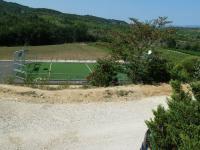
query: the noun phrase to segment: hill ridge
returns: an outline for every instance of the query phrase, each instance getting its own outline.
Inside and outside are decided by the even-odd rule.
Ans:
[[[95,41],[100,40],[108,41],[109,34],[115,30],[119,31],[122,30],[128,26],[128,22],[112,19],[107,19],[90,15],[80,15],[64,13],[59,11],[45,8],[33,8],[21,5],[16,3],[8,2],[1,0],[0,3],[0,23],[1,27],[0,32],[0,46],[6,46],[29,45],[47,45],[67,43],[78,42],[91,42]]]

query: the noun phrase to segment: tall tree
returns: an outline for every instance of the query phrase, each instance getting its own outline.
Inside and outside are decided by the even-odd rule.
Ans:
[[[167,17],[158,17],[160,18],[150,21],[146,22],[142,22],[136,19],[130,18],[131,22],[129,26],[129,30],[125,33],[114,33],[115,40],[113,43],[113,50],[112,55],[115,59],[119,60],[123,60],[126,62],[128,62],[126,66],[127,68],[127,73],[130,79],[135,83],[141,83],[160,82],[164,82],[169,80],[169,74],[167,70],[167,62],[157,54],[153,52],[155,48],[161,45],[163,39],[170,37],[174,33],[171,29],[166,27],[167,24],[172,22],[167,20]]]

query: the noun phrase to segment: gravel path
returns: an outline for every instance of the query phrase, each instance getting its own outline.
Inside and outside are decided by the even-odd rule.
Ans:
[[[70,150],[138,150],[143,140],[146,129],[144,121],[152,116],[152,109],[153,109],[160,104],[166,105],[166,96],[160,96],[158,97],[152,97],[140,100],[127,102],[91,103],[85,104],[81,103],[73,104],[37,104],[9,101],[0,100],[0,149],[3,150],[63,150]]]

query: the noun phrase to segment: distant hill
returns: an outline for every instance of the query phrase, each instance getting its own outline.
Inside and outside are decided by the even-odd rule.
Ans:
[[[53,10],[49,9],[41,8],[32,8],[25,6],[20,5],[16,3],[7,2],[0,0],[0,45],[9,45],[7,46],[16,45],[22,45],[26,44],[33,45],[56,44],[70,42],[97,41],[95,40],[108,40],[109,33],[115,30],[123,30],[128,24],[123,21],[111,19],[106,19],[98,17],[88,15],[82,16],[80,15],[68,14]]]
[[[200,28],[200,25],[185,25],[187,26],[182,26],[185,28]]]
[[[89,23],[92,22],[106,24],[111,24],[124,25],[128,24],[124,21],[117,20],[111,19],[106,19],[89,15],[82,16],[80,15],[68,14],[64,13],[54,10],[43,8],[32,8],[15,3],[10,2],[6,2],[2,0],[0,0],[0,13],[3,14],[7,13],[8,14],[23,15],[21,16],[32,13],[35,14],[36,14],[41,17],[44,15],[48,15],[52,16],[52,15],[57,17],[61,19],[61,17],[67,19],[71,20],[72,21],[78,21],[76,20],[83,21],[89,21]]]

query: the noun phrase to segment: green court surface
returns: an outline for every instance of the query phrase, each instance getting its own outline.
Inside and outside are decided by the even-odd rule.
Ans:
[[[72,63],[56,62],[50,63],[52,62],[43,62],[35,63],[36,62],[32,63],[26,64],[23,70],[26,74],[34,80],[47,79],[47,80],[58,81],[79,81],[86,80],[88,76],[92,73],[96,65],[95,63]],[[122,81],[125,80],[127,80],[127,77],[123,74],[118,73],[118,79]]]
[[[25,69],[29,76],[36,79],[39,78],[45,78],[51,80],[86,80],[87,76],[92,72],[95,66],[95,64],[77,63],[31,63],[27,65]]]

